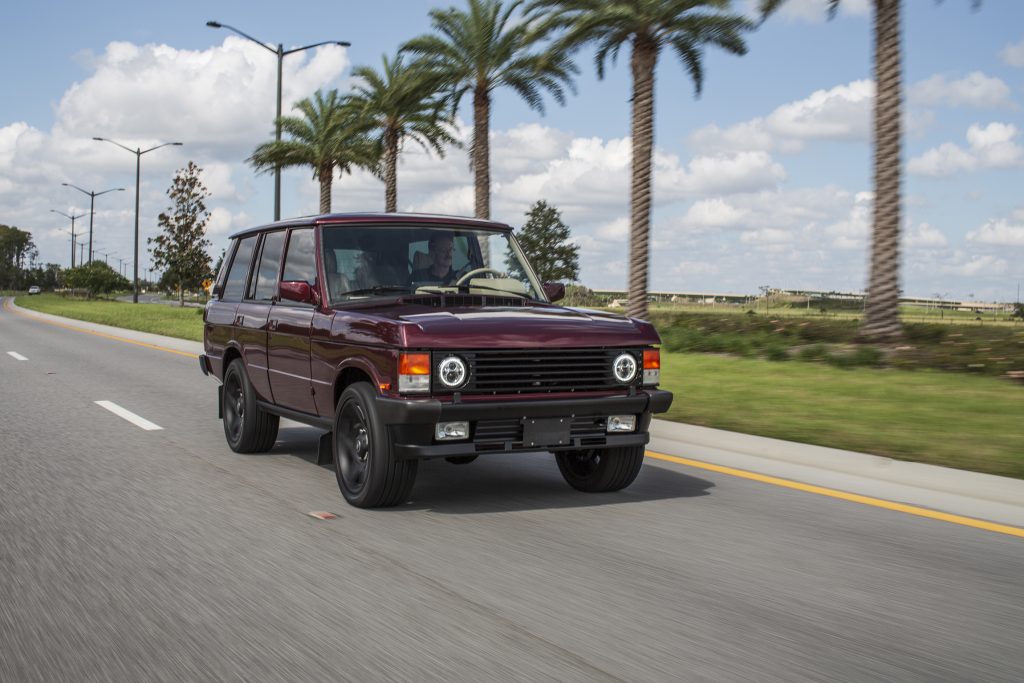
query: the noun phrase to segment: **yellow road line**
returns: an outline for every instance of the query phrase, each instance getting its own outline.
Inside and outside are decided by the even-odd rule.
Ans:
[[[122,342],[191,358],[198,358],[198,354],[181,351],[161,346],[117,336],[45,319],[10,307],[10,299],[4,299],[3,306],[4,310],[38,322],[78,332],[89,334],[103,338]]]
[[[728,467],[685,458],[647,451],[646,455],[656,459],[747,479],[773,485],[885,509],[1012,536],[1024,538],[1024,528],[1015,527],[937,511],[929,509],[846,492]]]

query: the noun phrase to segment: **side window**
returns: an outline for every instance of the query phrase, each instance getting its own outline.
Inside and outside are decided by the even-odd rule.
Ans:
[[[241,301],[244,291],[254,248],[258,237],[254,235],[243,239],[238,244],[227,277],[221,300],[232,302]]]
[[[314,232],[312,228],[292,230],[288,245],[282,280],[287,281],[304,281],[312,285],[316,278]]]
[[[276,295],[278,275],[285,234],[284,230],[265,234],[260,260],[259,267],[255,280],[255,284],[252,298],[261,301],[270,301]]]

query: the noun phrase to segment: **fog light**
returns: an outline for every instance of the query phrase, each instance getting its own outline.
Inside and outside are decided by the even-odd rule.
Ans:
[[[636,415],[613,415],[608,417],[606,429],[606,433],[627,432],[634,432],[636,425]]]
[[[447,422],[437,423],[435,427],[435,438],[440,441],[445,441],[467,439],[469,435],[469,422],[461,421],[463,422]]]

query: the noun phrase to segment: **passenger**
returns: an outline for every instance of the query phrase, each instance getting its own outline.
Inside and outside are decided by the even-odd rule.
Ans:
[[[336,254],[334,248],[326,248],[324,252],[325,258],[324,265],[329,297],[332,301],[336,301],[342,298],[342,296],[352,289],[348,279],[345,274],[338,271],[338,267]]]

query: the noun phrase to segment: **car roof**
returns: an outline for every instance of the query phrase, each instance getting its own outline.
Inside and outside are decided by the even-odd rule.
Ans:
[[[468,217],[418,213],[365,213],[333,213],[293,218],[240,230],[231,235],[231,239],[267,230],[316,225],[357,225],[362,226],[378,224],[403,225],[422,225],[443,224],[449,226],[461,226],[469,228],[480,228],[507,232],[513,230],[511,226],[498,222]]]

